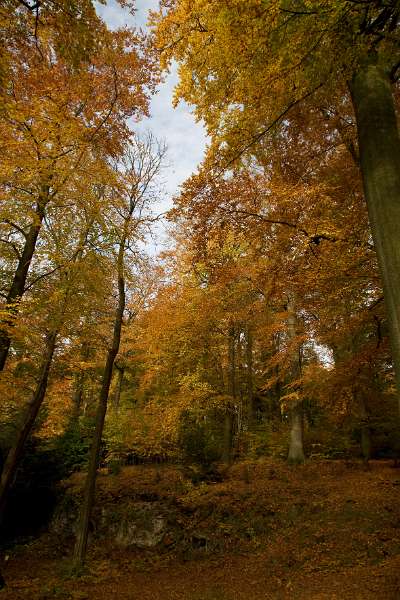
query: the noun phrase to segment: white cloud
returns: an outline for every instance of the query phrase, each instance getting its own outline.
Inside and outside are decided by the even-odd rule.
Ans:
[[[167,160],[168,166],[164,171],[162,177],[164,184],[164,196],[155,208],[156,212],[162,212],[172,206],[172,198],[179,193],[179,187],[196,169],[202,159],[206,142],[205,130],[201,123],[196,123],[189,106],[185,103],[181,102],[175,110],[172,106],[172,99],[173,89],[177,82],[176,68],[173,68],[163,84],[159,86],[158,93],[152,98],[150,106],[150,117],[132,125],[134,131],[142,132],[149,129],[157,138],[165,141],[168,147]],[[95,8],[110,28],[117,28],[126,25],[145,28],[149,10],[155,10],[158,5],[158,0],[137,0],[135,16],[130,15],[128,11],[124,10],[113,0],[108,0],[106,5],[97,4]]]

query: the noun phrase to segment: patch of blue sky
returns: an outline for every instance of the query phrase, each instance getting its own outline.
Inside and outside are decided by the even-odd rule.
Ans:
[[[167,148],[166,163],[159,178],[160,196],[153,208],[155,214],[163,213],[172,207],[173,197],[179,194],[180,185],[196,170],[203,157],[207,139],[205,130],[202,123],[197,122],[188,104],[182,102],[174,109],[172,105],[173,91],[178,79],[176,65],[173,65],[171,70],[151,100],[150,107],[150,117],[145,119],[138,123],[131,122],[132,129],[139,134],[149,131],[158,139],[165,141]],[[127,25],[145,29],[149,10],[155,10],[158,6],[158,0],[137,0],[135,15],[130,14],[128,10],[123,9],[115,0],[108,0],[106,5],[96,3],[96,9],[109,28],[116,29]],[[165,221],[160,221],[149,244],[149,251],[154,255],[167,244],[167,229]]]

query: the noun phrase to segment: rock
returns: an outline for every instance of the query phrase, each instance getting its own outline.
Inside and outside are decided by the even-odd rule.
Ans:
[[[152,548],[159,544],[162,540],[166,532],[166,518],[162,515],[157,507],[143,503],[138,503],[130,505],[129,510],[118,516],[113,515],[113,522],[111,527],[116,544],[124,549],[133,546],[144,548]],[[103,518],[107,523],[107,516],[103,514]]]
[[[144,548],[153,548],[161,542],[166,532],[167,519],[162,513],[159,507],[152,502],[132,502],[127,505],[120,506],[116,509],[112,507],[103,507],[100,513],[94,509],[91,521],[91,534],[113,540],[116,545],[125,548],[132,546]],[[50,531],[62,537],[68,537],[76,535],[79,511],[78,503],[64,499],[56,510],[50,525]]]
[[[71,501],[67,495],[57,507],[51,520],[49,528],[49,531],[63,537],[70,537],[76,535],[79,512],[78,505]]]

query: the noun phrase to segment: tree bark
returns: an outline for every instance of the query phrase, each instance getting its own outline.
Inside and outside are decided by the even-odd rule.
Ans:
[[[223,441],[223,447],[222,460],[229,465],[232,461],[233,437],[233,428],[234,424],[233,415],[233,403],[236,397],[236,363],[235,340],[235,328],[233,325],[230,329],[228,336],[228,357],[229,361],[228,368],[228,392],[232,399],[232,406],[226,408],[226,412],[224,418]]]
[[[35,214],[35,219],[30,226],[29,230],[25,238],[25,242],[22,254],[18,262],[14,277],[6,299],[5,310],[10,313],[10,317],[4,320],[2,327],[0,329],[0,373],[4,368],[11,343],[11,338],[9,330],[13,325],[14,321],[13,317],[18,313],[18,303],[25,291],[27,277],[36,246],[37,241],[45,214],[45,208],[48,202],[48,188],[45,195],[37,204]]]
[[[252,333],[250,327],[247,327],[246,334],[246,368],[247,390],[247,409],[246,414],[247,420],[247,426],[250,427],[254,420],[254,388],[253,365],[253,338]]]
[[[84,370],[80,369],[75,375],[74,380],[73,399],[73,408],[71,420],[72,424],[78,420],[81,413],[82,403],[84,391],[84,387],[86,374]],[[90,348],[88,344],[84,342],[81,347],[80,355],[82,362],[87,361],[90,355]]]
[[[364,463],[367,465],[371,457],[372,444],[370,424],[368,411],[363,392],[359,392],[356,387],[353,390],[353,397],[355,401],[355,405],[358,405],[360,410],[360,444],[362,456]]]
[[[305,461],[303,446],[303,410],[301,404],[297,404],[290,412],[290,436],[288,458],[288,462],[292,464],[299,464]]]
[[[85,482],[83,502],[81,509],[78,531],[74,551],[74,559],[75,567],[79,569],[83,565],[86,555],[91,513],[94,501],[96,478],[100,456],[101,442],[107,408],[110,387],[113,371],[114,362],[119,350],[123,317],[125,306],[124,254],[126,240],[125,236],[120,243],[117,263],[118,275],[118,303],[115,315],[113,335],[112,343],[108,351],[102,381],[102,383],[96,415],[96,424],[90,452],[88,469]]]
[[[125,369],[124,367],[119,366],[115,368],[117,372],[116,375],[116,380],[117,378],[116,384],[113,402],[113,408],[117,411],[119,410],[120,400],[123,382],[124,379]]]
[[[361,67],[355,74],[350,84],[351,94],[356,117],[361,169],[371,228],[380,268],[384,293],[389,332],[400,412],[400,140],[389,74],[377,64],[371,62]]]
[[[83,396],[84,382],[85,374],[81,370],[75,375],[74,380],[73,402],[72,423],[78,421],[80,415]]]
[[[301,400],[297,400],[297,402],[291,407],[289,412],[290,424],[289,450],[288,453],[288,463],[297,464],[303,463],[305,459],[303,447],[303,405]],[[288,314],[287,324],[288,326],[288,336],[290,341],[296,338],[296,317],[293,300],[289,297],[287,306]],[[293,354],[291,376],[292,380],[298,379],[300,372],[299,352],[297,351]]]
[[[2,471],[0,485],[0,523],[3,517],[9,493],[13,484],[17,468],[18,467],[25,443],[31,431],[44,399],[47,387],[48,379],[57,339],[58,331],[52,331],[47,337],[45,354],[40,371],[40,374],[35,391],[28,405],[22,427],[18,433],[16,441],[9,451]]]

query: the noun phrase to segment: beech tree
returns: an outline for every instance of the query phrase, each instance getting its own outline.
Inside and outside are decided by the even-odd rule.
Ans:
[[[238,170],[222,180],[215,178],[205,165],[201,172],[187,181],[171,215],[183,230],[179,239],[191,240],[189,246],[193,255],[188,267],[203,275],[205,288],[231,279],[246,282],[238,292],[244,302],[250,291],[248,303],[255,318],[251,319],[255,369],[263,369],[263,377],[255,376],[256,392],[262,389],[271,397],[276,396],[284,414],[291,415],[292,409],[305,403],[316,388],[316,378],[332,379],[323,369],[313,347],[318,343],[328,349],[332,348],[334,330],[338,341],[360,327],[372,332],[380,322],[381,336],[379,352],[385,352],[382,306],[382,292],[377,273],[376,257],[370,239],[367,216],[355,165],[345,143],[330,133],[318,134],[318,127],[325,119],[323,111],[315,111],[304,124],[299,114],[287,127],[281,152],[270,157],[276,170],[261,173],[250,168]],[[366,348],[355,347],[351,354],[350,378],[361,377],[360,365],[365,359]],[[341,396],[345,394],[347,383],[338,377],[336,391],[330,398],[338,396],[338,404],[330,407],[333,418],[339,409]],[[224,258],[230,245],[236,248],[237,264],[234,271],[227,270]],[[328,390],[322,385],[318,393],[325,409],[330,401]],[[348,321],[343,321],[339,308],[344,301],[349,307]],[[288,310],[288,295],[296,299],[296,306]],[[297,129],[306,125],[306,133],[297,138]],[[299,324],[289,332],[291,319]],[[324,158],[315,153],[317,147]],[[280,138],[273,141],[280,147]]]
[[[167,0],[160,3],[160,12],[152,14],[156,42],[165,67],[174,59],[178,61],[180,78],[176,91],[176,99],[182,98],[193,104],[198,117],[204,119],[211,141],[209,160],[217,175],[247,155],[257,155],[258,148],[267,135],[277,129],[283,128],[293,109],[303,105],[305,111],[310,99],[338,105],[350,90],[357,124],[360,163],[371,228],[378,257],[383,284],[398,391],[400,396],[400,253],[397,233],[400,228],[400,143],[391,85],[397,80],[400,58],[398,40],[400,10],[397,1],[368,0],[360,2],[351,0],[323,1],[259,0],[210,3],[185,0]]]
[[[129,269],[127,257],[128,253],[137,252],[137,243],[140,238],[144,224],[149,221],[149,206],[153,199],[155,179],[158,174],[166,150],[149,135],[145,141],[134,140],[127,149],[123,157],[116,163],[117,175],[117,184],[110,189],[109,199],[113,206],[111,222],[105,227],[114,250],[114,266],[117,291],[112,335],[108,342],[107,352],[96,414],[95,427],[90,453],[78,531],[74,552],[74,560],[76,567],[80,567],[85,559],[91,512],[94,500],[96,476],[99,463],[101,442],[115,360],[119,352],[124,315],[126,307],[126,273]]]
[[[86,312],[88,295],[93,300],[87,282],[89,275],[93,278],[96,272],[91,263],[88,242],[91,236],[94,223],[93,218],[79,220],[75,214],[74,220],[69,213],[61,215],[56,211],[51,216],[53,220],[46,223],[41,250],[41,262],[45,263],[47,271],[41,275],[36,272],[36,280],[30,288],[25,302],[21,307],[20,319],[24,322],[24,326],[34,338],[34,345],[41,350],[37,372],[34,378],[31,394],[22,410],[22,420],[16,427],[14,439],[2,466],[0,486],[0,521],[3,517],[8,498],[24,449],[25,444],[31,433],[46,395],[50,372],[57,347],[60,343],[60,338],[69,339],[78,325],[81,314]],[[32,356],[32,348],[25,342],[25,354]],[[64,239],[67,232],[72,233],[72,239]],[[11,386],[15,386],[15,381],[11,381]]]
[[[95,55],[74,70],[63,56],[55,57],[52,44],[43,33],[44,40],[26,48],[23,60],[10,72],[6,95],[6,103],[0,119],[1,151],[4,158],[0,172],[0,184],[2,192],[1,221],[5,239],[11,244],[17,245],[15,266],[6,290],[3,321],[0,333],[0,371],[4,368],[11,342],[13,322],[18,310],[18,304],[24,293],[26,281],[43,222],[50,205],[71,200],[71,189],[79,187],[78,181],[90,172],[101,171],[104,156],[117,157],[130,135],[126,120],[133,115],[137,119],[147,111],[148,94],[156,79],[154,66],[150,54],[143,52],[143,41],[133,31],[127,30],[111,32],[101,26],[101,43]]]

